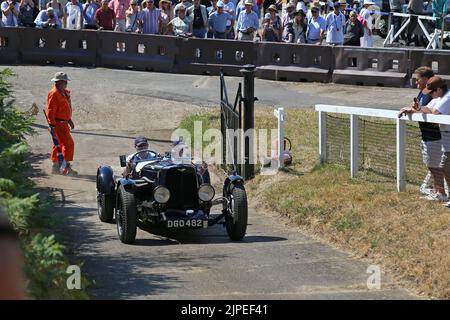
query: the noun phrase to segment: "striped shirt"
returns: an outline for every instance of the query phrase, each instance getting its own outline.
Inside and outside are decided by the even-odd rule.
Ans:
[[[141,19],[143,20],[143,34],[158,34],[159,32],[160,10],[161,9],[156,8],[152,8],[154,9],[150,10],[147,8],[143,10],[142,10],[140,18]]]

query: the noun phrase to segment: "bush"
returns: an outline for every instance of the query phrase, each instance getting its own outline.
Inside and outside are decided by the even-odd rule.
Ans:
[[[31,126],[33,119],[14,107],[14,100],[11,93],[11,85],[6,81],[7,77],[12,76],[12,72],[7,69],[0,72],[0,206],[4,207],[6,213],[15,229],[19,232],[22,250],[25,258],[25,268],[24,272],[29,281],[28,290],[30,297],[40,299],[65,299],[69,298],[82,299],[87,298],[85,290],[68,290],[66,286],[67,275],[66,270],[69,264],[64,253],[65,247],[57,241],[51,230],[56,226],[55,219],[48,212],[48,205],[43,204],[39,199],[39,195],[32,190],[33,184],[26,174],[32,169],[26,161],[29,150],[28,146],[25,142],[25,137],[34,132]],[[88,284],[86,279],[82,279],[83,289]]]

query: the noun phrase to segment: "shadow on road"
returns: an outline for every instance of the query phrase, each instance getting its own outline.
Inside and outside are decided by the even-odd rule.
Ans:
[[[113,138],[120,138],[133,140],[137,137],[133,136],[118,135],[101,133],[96,133],[81,131],[74,130],[70,132],[73,134],[85,135],[94,136],[106,137]],[[162,139],[157,139],[147,138],[148,141],[164,143],[170,143],[173,141]],[[47,130],[48,127],[46,125],[36,124],[32,124],[31,126],[36,128],[43,129]]]

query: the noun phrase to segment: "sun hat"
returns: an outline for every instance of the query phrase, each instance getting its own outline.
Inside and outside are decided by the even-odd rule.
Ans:
[[[69,81],[71,80],[66,73],[62,72],[57,72],[51,80],[52,82],[63,81]]]

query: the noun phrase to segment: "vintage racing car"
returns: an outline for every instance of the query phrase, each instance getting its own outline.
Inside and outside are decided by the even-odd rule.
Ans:
[[[169,152],[162,156],[153,151],[149,151],[154,153],[154,160],[139,161],[134,164],[129,172],[123,178],[114,178],[113,168],[106,165],[98,167],[96,180],[97,192],[98,214],[101,222],[112,222],[115,217],[119,239],[124,243],[129,244],[135,242],[137,227],[148,231],[148,227],[157,226],[170,229],[197,228],[207,228],[215,224],[220,223],[224,225],[231,240],[241,240],[246,232],[248,217],[248,210],[246,193],[243,178],[235,173],[225,179],[223,187],[223,196],[214,199],[215,191],[213,187],[209,182],[209,175],[208,171],[201,172],[200,166],[187,162],[181,163],[174,161]],[[222,204],[221,215],[210,215],[211,206]],[[121,167],[128,166],[124,156],[120,156]]]

